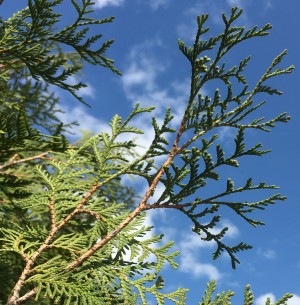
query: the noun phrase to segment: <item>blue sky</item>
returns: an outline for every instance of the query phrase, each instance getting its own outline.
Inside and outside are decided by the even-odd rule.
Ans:
[[[101,26],[98,30],[108,39],[114,38],[116,42],[108,52],[108,56],[116,60],[116,66],[124,73],[122,78],[102,69],[88,66],[85,71],[85,76],[88,87],[80,93],[93,108],[90,109],[73,100],[68,94],[60,93],[66,113],[60,117],[67,122],[74,119],[80,121],[82,129],[98,132],[108,129],[108,122],[115,113],[125,116],[137,101],[144,105],[156,105],[156,118],[161,118],[166,107],[171,107],[175,117],[174,126],[179,122],[189,90],[189,66],[177,48],[178,37],[191,44],[195,29],[195,17],[202,13],[210,13],[210,24],[213,33],[222,32],[222,25],[220,16],[223,11],[228,13],[232,5],[244,8],[244,14],[239,23],[248,27],[270,23],[274,26],[270,36],[264,38],[254,39],[242,46],[228,58],[229,62],[236,63],[246,55],[251,54],[252,58],[246,71],[250,84],[254,84],[276,55],[286,48],[290,51],[284,61],[284,66],[295,65],[296,69],[293,74],[276,79],[270,83],[285,93],[281,96],[268,97],[268,102],[259,115],[268,117],[287,111],[293,118],[288,124],[280,125],[270,134],[255,133],[249,134],[249,141],[263,142],[265,148],[272,148],[272,153],[261,158],[241,160],[239,169],[223,173],[241,182],[250,177],[254,177],[256,182],[264,181],[281,186],[280,192],[288,197],[287,201],[279,203],[256,215],[265,222],[266,226],[254,229],[245,224],[231,214],[225,211],[222,225],[230,227],[227,239],[229,243],[237,243],[243,241],[254,246],[252,250],[239,254],[241,263],[236,270],[232,270],[228,259],[222,258],[215,262],[211,258],[214,246],[203,242],[191,232],[191,224],[180,215],[169,211],[152,213],[147,217],[147,222],[156,226],[155,233],[165,232],[165,241],[176,240],[175,249],[181,250],[181,255],[177,260],[180,264],[179,270],[174,271],[169,267],[163,268],[163,275],[166,281],[166,291],[180,286],[190,288],[187,305],[197,304],[208,280],[214,278],[218,280],[218,290],[232,290],[236,292],[232,305],[241,304],[244,286],[249,283],[253,290],[257,300],[255,305],[263,305],[267,295],[278,298],[286,292],[294,293],[295,297],[287,304],[292,305],[300,305],[300,209],[298,196],[300,163],[299,159],[299,129],[300,125],[298,97],[296,93],[299,86],[300,23],[299,18],[300,2],[293,0],[203,0],[199,1],[185,0],[97,0],[95,7],[95,17],[101,18],[113,15],[117,19],[113,24]],[[135,122],[145,130],[145,135],[138,141],[145,148],[153,135],[150,116],[143,116]],[[233,135],[227,130],[223,130],[221,136],[222,143],[230,149]],[[12,1],[6,0],[0,8],[3,16],[17,9],[11,5]],[[64,13],[67,18],[72,17],[72,13],[66,6]],[[142,193],[143,185],[138,184],[138,192]],[[73,139],[80,134],[78,129]]]

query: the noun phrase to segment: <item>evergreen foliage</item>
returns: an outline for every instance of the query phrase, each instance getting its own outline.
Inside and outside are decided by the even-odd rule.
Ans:
[[[86,137],[72,145],[62,133],[65,128],[56,117],[60,101],[48,90],[50,84],[68,91],[85,104],[77,91],[85,85],[80,82],[74,85],[68,84],[68,78],[81,70],[84,62],[105,67],[120,75],[105,52],[113,42],[108,41],[96,47],[101,35],[88,37],[88,26],[111,22],[113,18],[97,20],[90,17],[92,2],[88,0],[71,1],[78,14],[75,22],[58,30],[61,14],[55,12],[63,0],[28,0],[28,7],[18,12],[6,21],[1,20],[0,35],[0,84],[1,88],[0,127],[0,284],[0,304],[14,305],[21,304],[148,304],[147,297],[152,294],[159,305],[168,300],[180,305],[185,303],[187,289],[183,288],[165,294],[161,268],[167,263],[176,268],[177,264],[173,259],[180,253],[171,251],[172,243],[162,244],[162,235],[144,236],[152,229],[143,225],[147,211],[154,209],[174,209],[188,217],[194,225],[193,232],[205,241],[214,241],[217,246],[212,259],[217,259],[224,252],[229,254],[233,269],[238,262],[237,253],[252,248],[243,242],[231,246],[223,240],[228,228],[215,232],[221,218],[219,209],[229,208],[251,225],[256,226],[264,223],[251,217],[251,212],[265,209],[268,205],[286,199],[278,193],[254,202],[230,200],[231,195],[251,191],[278,188],[263,182],[254,185],[250,177],[243,186],[236,187],[229,177],[223,191],[205,198],[197,196],[209,180],[218,180],[220,166],[239,167],[238,159],[244,156],[262,156],[269,152],[259,144],[248,147],[245,141],[245,132],[250,129],[268,132],[278,123],[285,123],[291,118],[284,113],[268,120],[255,116],[264,102],[256,101],[256,94],[282,94],[265,83],[270,78],[291,72],[294,67],[278,68],[286,52],[278,55],[254,87],[250,89],[243,72],[251,57],[244,58],[237,66],[229,67],[221,61],[232,48],[246,40],[267,35],[272,27],[268,24],[260,29],[256,27],[249,30],[233,25],[243,11],[233,7],[229,16],[223,15],[224,31],[219,35],[205,39],[210,31],[206,26],[208,15],[204,14],[197,18],[198,29],[194,43],[190,48],[179,39],[179,48],[191,66],[191,89],[181,123],[177,130],[171,128],[172,110],[168,108],[161,126],[153,117],[152,122],[155,136],[145,153],[139,156],[132,153],[136,147],[135,141],[120,141],[121,134],[143,134],[138,126],[132,125],[132,119],[144,113],[151,113],[155,107],[141,107],[138,103],[126,119],[115,114],[110,124],[112,131]],[[121,185],[120,178],[126,175],[134,175],[146,180],[149,188],[136,206],[132,190]],[[211,281],[199,305],[229,305],[233,292],[225,292],[213,296],[217,284]],[[236,130],[233,152],[225,154],[225,149],[217,142],[218,132],[222,126]],[[203,86],[215,79],[221,80],[227,88],[227,95],[222,97],[217,88],[212,97],[202,93]],[[164,184],[165,190],[155,202],[150,202],[158,182]],[[252,293],[248,285],[245,290],[244,305],[254,304]],[[274,304],[284,305],[291,295],[287,294]],[[242,88],[238,94],[233,94],[233,87],[238,82]],[[216,50],[213,60],[206,55],[208,50]],[[162,156],[166,159],[160,166],[156,160]]]

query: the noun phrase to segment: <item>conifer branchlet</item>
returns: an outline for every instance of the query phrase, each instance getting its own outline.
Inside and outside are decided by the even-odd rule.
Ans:
[[[143,225],[147,211],[154,209],[174,209],[192,221],[194,233],[207,242],[214,241],[216,246],[212,259],[217,259],[223,252],[228,254],[234,269],[239,261],[236,254],[252,247],[247,244],[228,245],[224,240],[228,228],[216,230],[221,218],[219,210],[226,207],[254,227],[264,223],[251,217],[251,212],[264,209],[269,205],[286,198],[277,193],[257,201],[249,202],[244,199],[233,201],[231,195],[259,190],[275,190],[277,186],[254,182],[251,177],[238,187],[229,177],[221,192],[204,197],[201,192],[209,180],[219,180],[221,166],[239,167],[238,159],[245,156],[262,156],[269,152],[258,143],[249,147],[245,140],[248,129],[269,132],[276,124],[288,122],[290,117],[284,113],[267,120],[256,115],[265,102],[256,101],[259,93],[271,95],[282,93],[267,84],[268,79],[292,72],[293,66],[283,69],[278,67],[285,55],[286,50],[276,57],[254,87],[250,88],[243,72],[250,61],[250,56],[242,60],[236,66],[230,67],[223,62],[224,57],[238,44],[247,40],[268,35],[271,25],[247,30],[234,24],[243,11],[233,7],[229,16],[223,15],[224,31],[216,36],[209,37],[208,14],[197,17],[197,31],[193,45],[189,46],[179,39],[179,48],[191,67],[191,88],[181,122],[177,129],[172,128],[172,109],[167,109],[161,126],[153,117],[154,138],[143,155],[131,154],[137,146],[133,140],[121,141],[119,135],[128,134],[141,135],[142,131],[132,124],[133,118],[144,113],[151,113],[155,107],[141,107],[138,103],[125,120],[116,114],[110,122],[111,131],[87,137],[72,145],[62,133],[65,126],[56,118],[58,101],[48,90],[50,84],[66,90],[84,103],[77,91],[85,85],[81,82],[71,85],[66,81],[81,70],[84,62],[104,67],[120,74],[104,53],[113,44],[111,40],[96,46],[102,35],[88,36],[88,26],[113,22],[113,17],[97,21],[90,16],[92,4],[90,0],[70,1],[78,14],[74,22],[59,30],[54,30],[61,16],[56,9],[63,0],[28,0],[28,7],[20,11],[7,20],[0,20],[0,167],[0,284],[0,304],[12,305],[25,304],[63,304],[104,305],[137,303],[147,305],[147,295],[153,295],[157,303],[162,305],[167,300],[179,305],[185,304],[187,289],[181,288],[165,294],[161,268],[167,263],[177,269],[177,264],[173,259],[180,253],[171,251],[172,242],[161,244],[163,235],[144,236],[152,229]],[[199,305],[229,305],[233,292],[229,291],[213,296],[217,283],[211,281]],[[147,182],[149,188],[135,206],[135,197],[131,189],[122,185],[120,181],[124,175],[134,175]],[[217,139],[219,129],[225,127],[235,129],[234,150],[228,154]],[[203,86],[215,79],[222,81],[228,92],[223,97],[217,88],[210,96],[203,93]],[[253,295],[248,285],[245,290],[244,305],[253,305]],[[155,202],[151,201],[158,183],[162,183],[165,189]],[[283,305],[292,296],[286,293],[275,305]],[[233,89],[235,83],[239,83],[241,89],[237,94]],[[209,50],[216,50],[214,58],[206,56]],[[155,262],[148,260],[152,255],[156,258]],[[65,47],[72,48],[71,52],[65,52]],[[42,128],[48,130],[48,135],[43,134]],[[31,103],[36,100],[36,109]]]

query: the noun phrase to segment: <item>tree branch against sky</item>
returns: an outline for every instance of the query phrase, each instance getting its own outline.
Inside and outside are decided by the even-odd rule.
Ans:
[[[247,14],[235,6],[218,21],[212,16],[213,29],[208,28],[210,14],[200,13],[194,20],[195,35],[192,42],[189,37],[177,40],[182,62],[176,66],[179,74],[182,65],[187,64],[189,77],[184,76],[184,82],[173,81],[170,87],[156,84],[159,73],[164,73],[169,63],[161,65],[153,59],[152,54],[143,58],[141,50],[149,50],[154,46],[164,47],[164,41],[158,37],[133,47],[127,57],[130,61],[118,86],[122,85],[128,99],[142,98],[146,100],[135,104],[129,115],[116,115],[97,133],[85,131],[75,143],[67,139],[65,132],[77,128],[73,117],[65,122],[70,106],[60,102],[67,96],[75,98],[72,102],[89,106],[84,96],[95,97],[94,89],[84,83],[83,73],[100,69],[103,73],[112,72],[117,76],[122,75],[107,54],[111,49],[113,39],[104,40],[99,31],[113,21],[113,17],[94,18],[94,8],[125,6],[126,1],[98,2],[95,6],[90,0],[74,1],[67,6],[63,1],[28,0],[28,6],[6,20],[1,18],[0,71],[1,101],[0,150],[0,197],[0,247],[0,304],[12,305],[29,304],[148,304],[154,301],[158,304],[188,304],[186,285],[171,289],[165,272],[168,265],[177,270],[178,263],[195,276],[200,275],[210,279],[200,305],[229,305],[234,294],[231,290],[215,295],[216,285],[215,280],[223,280],[218,268],[219,261],[234,269],[239,265],[241,253],[252,248],[239,234],[239,227],[256,228],[265,223],[260,220],[261,212],[270,213],[269,206],[287,199],[277,191],[277,186],[260,180],[256,173],[235,171],[239,164],[257,157],[268,158],[270,150],[263,147],[256,137],[262,137],[290,119],[289,114],[275,111],[270,105],[272,99],[283,94],[277,88],[276,79],[285,80],[295,67],[283,64],[287,51],[283,50],[273,59],[264,60],[264,67],[255,68],[255,74],[247,75],[253,63],[249,56],[244,56],[236,49],[269,35],[272,25],[250,26]],[[198,263],[199,249],[209,249],[216,265]],[[167,240],[185,224],[193,230],[174,242]],[[285,294],[275,305],[293,304],[299,297]],[[253,295],[249,285],[244,290],[244,305],[253,305]],[[147,225],[155,213],[167,218],[168,222],[153,220],[154,228]],[[166,1],[159,1],[149,7],[154,11],[171,4]],[[257,299],[256,304],[269,304],[276,297],[269,293],[269,300]],[[63,13],[66,7],[73,10],[72,21]],[[144,188],[143,192],[135,193],[131,185]],[[156,108],[150,105],[156,98],[160,103]],[[195,7],[191,7],[187,14],[194,14]],[[274,253],[263,251],[267,255],[274,257]],[[222,23],[221,32],[216,31]],[[182,253],[176,250],[179,245]]]

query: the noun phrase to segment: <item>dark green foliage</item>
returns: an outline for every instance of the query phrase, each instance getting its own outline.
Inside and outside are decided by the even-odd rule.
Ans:
[[[279,122],[287,122],[290,118],[285,114],[281,114],[272,119],[264,121],[264,118],[255,119],[249,123],[245,123],[246,118],[265,103],[255,103],[255,96],[261,92],[269,94],[280,94],[280,92],[262,84],[271,77],[292,72],[293,67],[283,69],[275,68],[281,61],[286,51],[277,56],[253,89],[249,90],[245,76],[241,74],[251,57],[244,58],[238,66],[227,68],[225,63],[219,64],[222,58],[236,45],[241,42],[255,37],[267,35],[271,25],[266,25],[261,29],[254,28],[245,32],[243,27],[232,27],[233,22],[241,15],[242,11],[234,7],[229,18],[223,15],[225,29],[223,33],[205,40],[201,40],[201,35],[209,32],[209,28],[203,28],[209,16],[203,15],[198,18],[198,30],[193,46],[187,47],[183,42],[179,40],[179,48],[187,58],[191,65],[192,71],[190,96],[179,133],[178,137],[192,130],[194,135],[177,147],[176,155],[181,158],[180,167],[173,162],[165,169],[165,173],[161,180],[165,186],[165,190],[155,205],[156,207],[175,208],[182,212],[191,219],[195,226],[194,231],[200,235],[204,235],[202,239],[207,241],[214,240],[217,244],[217,251],[212,255],[214,259],[219,257],[224,250],[230,255],[233,269],[239,261],[236,258],[235,253],[252,247],[242,243],[231,247],[220,241],[226,232],[227,228],[225,228],[217,234],[211,233],[210,230],[216,227],[220,219],[220,215],[213,215],[210,222],[204,225],[201,218],[210,214],[217,214],[221,205],[232,209],[249,223],[255,226],[264,223],[252,219],[245,215],[256,209],[264,209],[268,204],[272,204],[277,200],[282,200],[286,198],[277,194],[256,202],[249,203],[245,201],[239,202],[231,202],[225,199],[234,193],[254,190],[273,189],[277,187],[261,183],[256,186],[252,186],[252,181],[250,177],[244,187],[234,188],[234,183],[228,178],[225,192],[204,199],[200,198],[189,200],[189,196],[206,185],[208,179],[219,180],[217,169],[223,165],[239,167],[238,158],[245,156],[262,156],[270,151],[261,149],[262,145],[259,143],[247,149],[244,138],[245,131],[252,128],[264,131],[269,131]],[[226,157],[224,150],[220,144],[216,144],[217,134],[207,139],[205,134],[220,127],[237,129],[234,153]],[[217,88],[213,98],[202,95],[201,90],[205,84],[214,79],[220,79],[227,87],[227,96],[222,98]],[[245,85],[239,94],[233,96],[231,79],[235,79]],[[213,60],[202,54],[211,49],[217,49],[216,56]],[[158,133],[158,127],[154,125],[157,136],[157,141],[163,142]],[[154,150],[150,148],[151,157],[160,155]],[[215,146],[215,158],[210,152]],[[212,207],[201,208],[208,205]]]
[[[57,115],[63,112],[59,107],[59,98],[54,94],[56,93],[50,91],[48,84],[30,79],[24,80],[25,68],[19,74],[15,73],[10,81],[6,82],[2,89],[5,94],[5,101],[1,102],[2,115],[7,116],[11,115],[12,110],[20,111],[21,110],[27,114],[27,121],[37,127],[43,128],[48,131],[51,135],[55,135],[63,131],[68,131],[76,122],[69,124],[64,124],[58,119]]]
[[[53,31],[59,24],[62,14],[55,12],[55,8],[62,3],[62,0],[49,1],[43,0],[32,0],[28,2],[28,7],[18,12],[6,21],[1,20],[0,46],[0,62],[4,67],[2,77],[7,77],[7,73],[11,73],[23,67],[27,69],[30,76],[36,79],[45,81],[46,83],[58,86],[68,91],[81,101],[83,102],[82,98],[75,92],[86,85],[80,82],[74,85],[68,84],[68,77],[75,75],[82,69],[82,61],[86,61],[94,65],[100,65],[106,67],[119,74],[119,71],[113,67],[113,61],[105,57],[105,52],[114,41],[110,40],[105,42],[99,47],[94,46],[103,35],[97,35],[86,38],[89,26],[102,24],[112,22],[114,18],[108,18],[100,20],[96,20],[90,17],[92,0],[82,0],[81,6],[74,0],[71,1],[78,14],[76,18],[72,24],[65,27],[60,30]],[[67,47],[71,48],[72,52],[62,52],[61,47]]]
[[[252,248],[243,242],[233,246],[225,243],[226,227],[217,232],[217,227],[221,219],[220,208],[228,208],[252,226],[262,225],[261,221],[252,219],[251,212],[264,209],[269,205],[286,198],[277,193],[252,203],[242,199],[233,201],[231,195],[259,190],[272,190],[278,187],[262,182],[254,185],[251,178],[237,188],[229,177],[221,192],[200,198],[197,192],[207,185],[207,181],[220,179],[221,166],[239,167],[238,159],[245,156],[262,156],[269,152],[260,143],[248,147],[245,140],[246,130],[270,131],[279,122],[287,122],[290,118],[284,113],[271,119],[257,118],[249,120],[265,102],[256,101],[257,93],[282,94],[265,83],[269,78],[291,72],[293,67],[283,69],[277,68],[287,51],[277,56],[254,87],[250,90],[243,71],[250,61],[248,56],[233,68],[220,61],[236,45],[249,39],[267,35],[272,26],[267,25],[260,29],[256,27],[247,31],[242,27],[234,27],[234,22],[243,12],[234,7],[229,17],[223,16],[224,30],[221,34],[204,40],[201,35],[208,34],[210,28],[204,27],[209,15],[197,17],[198,29],[194,44],[189,47],[179,40],[179,47],[191,66],[191,92],[178,130],[171,128],[172,110],[168,108],[161,127],[153,117],[154,138],[143,155],[135,154],[136,143],[132,140],[120,141],[120,135],[128,134],[139,135],[142,131],[132,124],[132,119],[141,114],[150,113],[155,107],[142,108],[137,104],[126,119],[116,114],[110,122],[111,131],[95,135],[87,134],[75,144],[70,144],[62,134],[65,128],[57,118],[58,100],[49,90],[49,85],[55,85],[70,92],[83,102],[76,92],[85,84],[68,85],[67,79],[80,71],[84,62],[109,68],[114,72],[119,73],[104,55],[112,41],[104,42],[99,48],[93,49],[101,34],[87,38],[88,26],[111,22],[113,18],[98,20],[89,17],[91,0],[70,1],[77,12],[76,21],[60,30],[56,30],[61,15],[55,10],[63,0],[28,0],[28,6],[6,21],[1,20],[0,35],[0,87],[4,94],[0,98],[0,248],[0,304],[14,305],[25,303],[74,305],[148,304],[147,298],[150,293],[159,305],[169,300],[178,305],[185,304],[187,289],[180,288],[170,293],[164,293],[164,280],[160,274],[165,262],[177,269],[174,259],[179,253],[171,250],[173,243],[162,244],[163,235],[146,236],[152,228],[144,225],[146,211],[153,209],[175,209],[184,214],[194,225],[194,233],[207,242],[214,241],[217,247],[212,257],[216,260],[224,251],[230,256],[232,267],[239,263],[236,253]],[[217,284],[210,282],[200,305],[229,305],[233,295],[231,291],[213,296]],[[133,175],[146,180],[149,188],[138,204],[132,189],[122,185],[121,177]],[[220,128],[233,128],[236,132],[233,151],[228,154],[217,140]],[[227,94],[223,97],[217,88],[210,98],[200,91],[209,81],[220,79],[227,88]],[[253,296],[248,285],[245,290],[244,305],[253,305]],[[153,195],[159,182],[165,187],[160,197],[154,201]],[[237,95],[233,94],[233,86],[238,82],[243,87]],[[291,295],[287,294],[274,305],[283,305]],[[213,48],[217,52],[212,60],[205,54]],[[46,129],[51,135],[42,134],[41,128]]]
[[[33,165],[36,159],[42,158],[46,157],[47,152],[54,151],[61,152],[65,151],[68,145],[67,141],[64,136],[58,137],[41,135],[39,131],[31,127],[28,122],[26,112],[16,110],[7,115],[7,111],[0,112],[0,128],[1,132],[0,137],[0,148],[1,153],[0,158],[0,179],[1,201],[2,203],[6,203],[13,198],[22,198],[28,196],[31,192],[27,187],[34,182],[38,183],[32,174],[32,168],[28,169],[27,165]],[[39,158],[33,157],[34,155],[39,156]],[[14,167],[13,171],[10,167]],[[27,161],[27,163],[22,161],[22,160]]]

